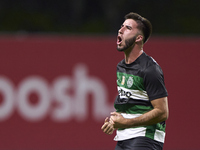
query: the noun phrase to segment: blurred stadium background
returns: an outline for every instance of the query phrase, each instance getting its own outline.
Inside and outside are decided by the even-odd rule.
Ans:
[[[50,1],[42,0],[0,0],[0,20],[1,18],[0,31],[3,33],[52,33],[67,34],[71,33],[82,34],[115,34],[123,20],[124,15],[131,11],[137,12],[151,20],[154,28],[154,35],[199,35],[200,31],[199,27],[200,23],[199,16],[200,12],[198,11],[200,3],[198,0],[175,0],[177,1],[169,0],[122,0],[110,1],[104,0],[100,1],[86,0],[75,0],[71,1],[67,0]]]
[[[115,72],[117,63],[123,58],[123,54],[116,51],[116,39],[117,31],[124,20],[123,16],[131,11],[136,12],[150,20],[153,26],[153,33],[152,37],[144,47],[144,51],[155,58],[162,68],[164,72],[166,85],[169,93],[169,100],[170,116],[167,122],[167,132],[164,150],[200,150],[199,135],[199,129],[200,123],[198,113],[200,103],[199,99],[200,69],[200,53],[199,49],[200,45],[200,1],[196,0],[112,0],[91,1],[93,0],[60,0],[55,1],[39,0],[0,0],[0,142],[0,150],[113,150],[116,143],[113,140],[114,134],[110,136],[102,133],[100,129],[105,117],[113,110],[113,102],[117,93]]]

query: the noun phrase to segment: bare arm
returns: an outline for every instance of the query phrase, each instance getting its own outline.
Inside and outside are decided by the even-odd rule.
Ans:
[[[163,97],[163,98],[156,99],[151,101],[152,105],[154,108],[154,109],[136,118],[131,119],[127,119],[123,117],[120,113],[114,112],[111,113],[111,118],[109,118],[113,121],[114,125],[114,128],[126,128],[142,126],[146,126],[158,123],[164,121],[168,119],[169,109],[168,111],[168,106],[167,97]]]

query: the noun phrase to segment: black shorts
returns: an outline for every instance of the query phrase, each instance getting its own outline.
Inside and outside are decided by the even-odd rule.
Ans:
[[[118,141],[116,146],[115,149],[116,150],[162,150],[163,148],[163,143],[156,141],[146,137],[135,137],[137,138],[127,139],[129,140]]]

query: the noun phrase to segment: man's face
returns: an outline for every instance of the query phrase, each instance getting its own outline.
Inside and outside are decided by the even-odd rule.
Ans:
[[[123,51],[134,45],[136,38],[140,32],[139,31],[137,28],[137,22],[132,19],[126,19],[122,25],[118,32],[117,41],[117,50],[119,51]]]

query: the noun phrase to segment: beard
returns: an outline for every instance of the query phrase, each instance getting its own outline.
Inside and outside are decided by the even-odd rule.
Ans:
[[[125,46],[121,47],[122,48],[118,47],[117,46],[117,50],[120,51],[124,51],[135,44],[135,41],[137,36],[134,36],[133,38],[125,40]]]

